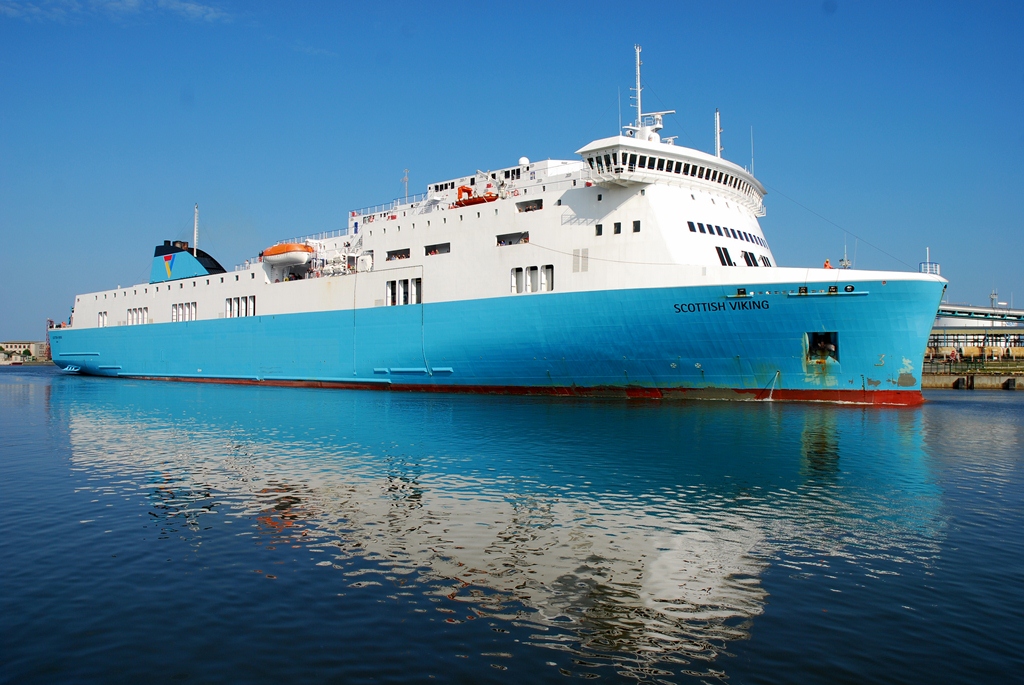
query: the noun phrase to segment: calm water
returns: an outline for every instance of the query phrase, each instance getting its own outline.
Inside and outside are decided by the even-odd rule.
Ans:
[[[603,402],[259,388],[63,377],[49,368],[0,368],[0,682],[561,682],[570,677],[620,682],[844,683],[1021,682],[1024,664],[1024,392],[931,393],[923,408],[894,410],[776,404]]]

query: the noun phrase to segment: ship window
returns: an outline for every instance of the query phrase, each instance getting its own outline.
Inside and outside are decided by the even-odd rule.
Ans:
[[[598,194],[597,197],[597,201],[602,201],[603,197],[603,195],[602,194]]]
[[[716,250],[719,257],[720,261],[723,266],[729,266],[726,260],[723,252],[723,248],[716,246]]]
[[[142,311],[142,322],[143,324],[147,324],[149,322],[148,317],[148,307],[144,307]]]
[[[683,175],[689,175],[690,171],[690,164],[688,163],[684,163],[683,165],[683,169],[682,171]]]
[[[595,229],[595,235],[600,237],[603,233],[603,225],[601,224],[596,224]]]
[[[408,248],[390,251],[387,252],[386,261],[390,261],[404,259],[408,259],[410,256],[410,251],[409,247]]]
[[[544,265],[541,270],[541,291],[549,292],[554,290],[554,265]]]
[[[253,295],[249,297],[249,303],[250,305],[249,310],[251,316],[256,316],[256,297],[257,296]]]
[[[660,171],[664,171],[665,160],[661,158],[660,157],[657,161],[657,170]]]
[[[429,245],[424,248],[426,257],[440,254],[446,254],[450,253],[450,243],[444,243],[442,244]]]
[[[535,266],[527,267],[526,274],[526,283],[527,291],[532,293],[539,292],[540,286],[540,280],[539,269]]]
[[[687,221],[690,232],[696,232],[696,228],[693,221]]]
[[[592,169],[595,167],[594,160],[593,158],[588,158],[587,160],[589,165]],[[505,177],[508,178],[509,174],[508,170],[505,173]]]
[[[634,220],[633,223],[633,233],[640,232],[641,228],[641,224],[640,220]]]
[[[690,169],[690,176],[692,177],[697,175],[698,168],[696,165],[692,165]]]
[[[675,174],[679,174],[681,172],[682,164],[681,162],[676,161],[674,164],[674,172]]]
[[[411,286],[410,301],[413,304],[422,304],[422,278],[415,278],[410,281]]]
[[[613,230],[614,234],[621,234],[621,222],[615,222],[613,226]]]
[[[638,166],[641,168],[645,168],[647,164],[647,156],[640,156]]]
[[[722,252],[725,258],[726,262],[728,266],[735,266],[735,264],[731,258],[727,248],[722,247]]]
[[[392,306],[396,305],[396,281],[392,280],[393,281],[387,281],[385,285],[385,298],[384,302],[385,306]]]
[[[699,232],[703,234],[706,233],[705,229],[704,224],[700,223],[698,223]]]
[[[517,212],[528,212],[540,210],[543,208],[543,199],[537,199],[521,202],[516,202]]]
[[[595,159],[597,167],[597,171],[602,174],[604,170],[604,166],[602,160],[600,156],[597,156]]]
[[[510,292],[514,294],[522,293],[524,289],[524,271],[522,267],[519,267],[511,269],[511,275]]]
[[[635,169],[637,162],[637,154],[629,154],[629,163],[628,165],[629,171],[633,171]]]
[[[510,233],[496,236],[496,242],[497,246],[504,246],[528,243],[529,241],[529,232],[519,232],[517,233]]]
[[[231,318],[231,299],[226,297],[225,304],[225,310],[224,314],[225,318]]]
[[[612,163],[610,155],[606,154],[604,156],[604,160],[606,167],[609,167],[609,172],[611,169]]]
[[[770,267],[772,266],[769,259],[765,256],[761,256],[760,259],[762,263],[765,267]]]
[[[839,362],[838,343],[838,332],[808,332],[806,335],[808,346],[808,359],[819,359],[823,360],[830,357]]]
[[[715,228],[716,229],[716,233],[720,236],[722,235],[722,231],[721,227],[716,225]]]
[[[752,253],[743,250],[742,255],[747,265],[754,267],[758,266],[756,258]]]

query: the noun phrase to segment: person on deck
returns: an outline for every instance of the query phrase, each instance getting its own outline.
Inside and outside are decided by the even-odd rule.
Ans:
[[[826,259],[824,263],[823,268],[828,269],[833,269],[829,259]]]

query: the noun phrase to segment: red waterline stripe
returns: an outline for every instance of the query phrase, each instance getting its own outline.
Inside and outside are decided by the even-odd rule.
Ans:
[[[699,388],[648,388],[637,386],[508,386],[474,385],[400,384],[299,380],[266,380],[214,378],[129,376],[138,380],[158,380],[162,381],[334,389],[387,390],[395,391],[527,396],[553,396],[591,398],[666,399],[762,400],[820,402],[891,406],[917,406],[925,402],[921,390],[844,390],[776,389],[772,391],[761,389]]]

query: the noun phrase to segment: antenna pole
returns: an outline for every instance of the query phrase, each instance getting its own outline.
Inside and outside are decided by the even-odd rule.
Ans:
[[[720,113],[718,108],[716,108],[715,115],[715,153],[716,157],[721,158],[723,149],[721,145],[721,136],[722,130],[720,124]]]
[[[642,48],[639,44],[635,44],[636,62],[636,95],[637,121],[636,125],[638,128],[642,126],[642,117],[641,90],[641,74],[640,70],[641,66],[641,60],[640,56]]]
[[[405,204],[408,204],[408,175],[409,169],[405,168],[404,170],[404,174],[402,181],[404,185],[405,199]]]
[[[750,140],[751,138],[751,167],[750,171],[751,175],[754,175],[754,137],[753,128],[751,125],[750,131],[751,135]]]
[[[199,215],[198,206],[196,203],[194,211],[194,224],[193,247],[193,257],[197,256],[198,232],[198,217]]]

